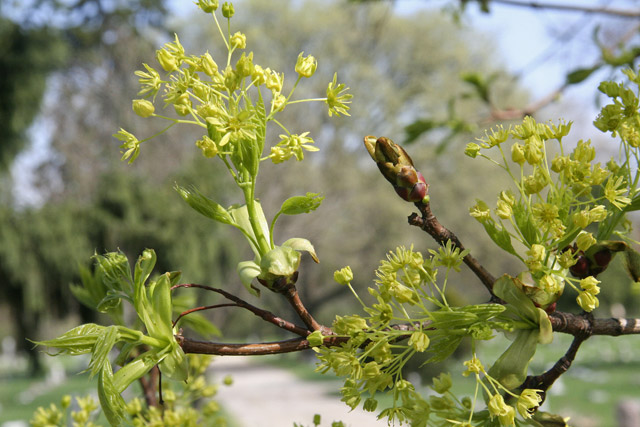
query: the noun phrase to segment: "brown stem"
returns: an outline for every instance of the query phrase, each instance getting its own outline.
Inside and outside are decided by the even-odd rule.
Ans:
[[[636,318],[617,318],[595,319],[590,320],[581,315],[577,315],[563,312],[554,312],[548,315],[554,331],[577,336],[583,331],[587,329],[591,322],[591,335],[599,335],[614,336],[640,334],[640,319]]]
[[[235,303],[226,303],[224,304],[219,304],[206,306],[202,306],[190,309],[182,312],[172,323],[172,327],[175,327],[179,320],[185,316],[192,313],[211,309],[227,307],[241,307]]]
[[[542,404],[546,396],[546,392],[561,375],[568,371],[576,357],[578,350],[582,343],[588,339],[593,333],[593,328],[594,320],[592,314],[585,314],[581,316],[584,322],[580,323],[580,328],[576,329],[573,341],[564,356],[557,361],[552,368],[540,375],[536,376],[528,376],[521,388],[524,389],[529,388],[542,390]]]
[[[301,338],[297,338],[283,341],[262,343],[253,343],[237,344],[206,342],[194,340],[178,335],[175,337],[185,353],[207,354],[218,355],[261,355],[286,353],[306,350],[311,348],[308,340]],[[348,341],[349,337],[338,337],[334,336],[325,338],[324,345],[329,346],[334,346]]]
[[[150,371],[148,377],[146,376],[140,377],[138,381],[142,387],[143,393],[147,407],[160,407],[160,406],[156,392],[156,388],[158,383],[159,371],[158,367],[154,366]]]
[[[636,10],[632,10],[616,9],[605,6],[596,7],[590,6],[552,3],[533,1],[501,0],[489,0],[493,3],[498,3],[506,5],[531,8],[536,9],[550,9],[562,11],[610,15],[623,18],[636,18],[640,17],[640,11]]]
[[[324,336],[333,334],[331,329],[318,323],[309,312],[301,301],[299,294],[295,286],[291,285],[286,288],[282,293],[306,326],[313,331],[320,330]]]
[[[452,244],[462,251],[464,247],[456,235],[441,224],[432,212],[429,203],[419,202],[415,204],[422,213],[422,218],[414,213],[408,218],[409,224],[419,227],[430,235],[441,245],[445,245],[448,240],[451,240]],[[463,259],[464,263],[468,266],[479,279],[491,294],[494,301],[498,301],[497,297],[495,297],[492,291],[495,277],[488,272],[471,254],[467,254]]]
[[[215,288],[209,286],[197,284],[180,284],[172,287],[172,290],[178,288],[196,288],[203,289],[218,293],[222,295],[226,298],[234,302],[238,307],[245,308],[264,320],[275,325],[280,328],[291,332],[302,337],[306,337],[309,333],[309,330],[281,318],[266,310],[254,306],[228,292],[221,289]]]

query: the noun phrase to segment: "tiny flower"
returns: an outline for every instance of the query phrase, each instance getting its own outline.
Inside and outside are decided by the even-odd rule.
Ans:
[[[623,195],[628,191],[625,187],[624,189],[625,183],[623,177],[618,176],[616,180],[612,177],[607,180],[604,191],[604,195],[607,200],[613,205],[622,211],[623,208],[631,203],[631,199]],[[622,186],[623,188],[618,188]]]
[[[541,289],[551,294],[558,294],[562,293],[564,287],[563,286],[559,279],[551,275],[545,275],[540,279],[538,283]]]
[[[135,71],[135,75],[139,77],[139,82],[141,89],[138,93],[138,95],[142,95],[149,92],[155,95],[160,88],[162,83],[158,72],[153,68],[146,64],[143,64],[147,71],[146,72],[139,70]]]
[[[544,246],[537,244],[533,244],[530,249],[526,253],[529,258],[525,260],[525,263],[531,272],[536,272],[542,269],[544,260],[546,255],[546,251]]]
[[[267,77],[266,83],[266,87],[272,91],[272,92],[277,93],[281,92],[283,85],[284,77],[284,73],[279,74],[275,71],[271,71],[271,72]]]
[[[512,161],[521,165],[523,165],[525,161],[524,149],[522,145],[518,143],[514,143],[511,148],[511,151]]]
[[[543,156],[543,143],[536,134],[526,140],[524,147],[524,156],[526,161],[531,165],[535,165],[539,164],[542,160]]]
[[[468,156],[472,158],[476,158],[481,148],[477,143],[476,143],[471,142],[466,145],[464,153]]]
[[[320,330],[316,330],[307,336],[307,340],[312,347],[317,347],[323,344],[324,337],[323,336]]]
[[[178,61],[171,52],[166,49],[161,49],[156,51],[156,58],[162,67],[165,71],[170,72],[178,69],[179,65]]]
[[[153,104],[149,101],[144,99],[135,99],[132,103],[132,108],[135,113],[140,116],[144,118],[149,117],[154,114],[155,108]]]
[[[218,148],[215,142],[210,138],[206,135],[205,135],[196,142],[196,146],[201,149],[204,156],[208,158],[214,158],[218,153]]]
[[[283,94],[277,93],[272,99],[272,106],[271,111],[272,113],[277,112],[283,111],[286,106],[286,98]]]
[[[599,299],[589,292],[584,291],[580,291],[577,300],[578,305],[585,311],[590,312],[599,306]]]
[[[501,426],[507,427],[509,426],[513,426],[514,424],[516,411],[515,410],[512,406],[507,406],[504,412],[498,416]]]
[[[236,72],[240,78],[251,76],[253,73],[254,68],[253,59],[253,52],[251,52],[247,56],[244,52],[239,59],[236,64]]]
[[[68,408],[70,406],[71,402],[71,396],[69,395],[64,395],[61,400],[61,407],[64,409]]]
[[[325,101],[329,108],[328,112],[330,117],[334,114],[338,116],[341,114],[349,116],[348,110],[351,108],[346,104],[350,104],[353,97],[354,96],[345,92],[349,89],[343,84],[337,84],[337,74],[334,74],[333,80],[329,84],[326,91],[327,97]]]
[[[532,411],[539,406],[542,399],[539,393],[543,392],[542,390],[532,389],[524,389],[518,398],[516,406],[518,411],[523,418],[527,419],[532,417]]]
[[[576,239],[576,243],[579,250],[584,251],[588,250],[592,246],[597,242],[591,233],[585,231],[581,231]]]
[[[216,63],[213,59],[209,52],[207,52],[201,56],[200,61],[200,70],[212,78],[218,71],[218,67]]]
[[[477,374],[479,374],[485,372],[484,368],[482,364],[478,358],[474,356],[473,358],[469,360],[464,362],[464,367],[465,365],[468,369],[461,374],[466,377],[467,376],[472,373]]]
[[[121,149],[125,150],[121,159],[122,160],[129,159],[129,163],[131,163],[136,159],[139,154],[140,148],[139,149],[140,142],[134,135],[121,128],[118,133],[112,135],[119,140],[124,142],[120,147]]]
[[[424,352],[427,348],[429,346],[430,340],[427,334],[421,331],[414,331],[411,335],[408,341],[408,345],[418,352]]]
[[[556,155],[556,156],[552,161],[551,166],[551,170],[557,173],[559,173],[566,169],[570,161],[569,157]]]
[[[469,209],[469,214],[481,223],[483,223],[491,220],[491,212],[487,204],[481,200],[476,199],[476,204]]]
[[[595,295],[599,294],[600,290],[598,286],[598,284],[601,282],[592,276],[588,276],[580,281],[580,285],[582,289],[586,292],[590,293],[591,295]]]
[[[574,257],[574,255],[573,251],[569,250],[565,250],[565,251],[561,253],[559,257],[556,258],[558,262],[562,268],[569,268],[576,264],[578,259]]]
[[[572,158],[582,163],[590,163],[595,157],[595,149],[590,146],[591,141],[587,141],[579,140],[576,147],[574,150]]]
[[[604,205],[597,205],[589,211],[589,215],[592,222],[599,222],[604,220],[608,215],[608,213]]]
[[[499,199],[503,201],[512,207],[515,205],[515,198],[513,194],[510,190],[506,190],[508,191],[501,191],[499,195]]]
[[[512,216],[513,212],[513,210],[511,206],[503,200],[498,200],[497,204],[496,213],[500,218],[504,219],[508,219]]]
[[[593,185],[601,185],[604,180],[611,174],[607,170],[602,168],[599,163],[595,165],[594,165],[590,178],[590,184]]]
[[[245,49],[246,47],[246,37],[243,33],[239,32],[237,32],[231,37],[230,44],[233,48],[241,49]]]
[[[370,379],[378,377],[381,373],[380,366],[377,362],[373,361],[369,361],[371,362],[368,362],[364,365],[362,373],[363,373],[363,378],[368,379]]]
[[[197,5],[200,9],[206,13],[211,13],[218,9],[219,4],[218,0],[198,0]]]
[[[592,221],[591,216],[589,210],[584,210],[578,211],[572,214],[571,218],[575,225],[579,226],[578,227],[583,229],[587,227]]]
[[[353,274],[351,269],[350,266],[347,266],[343,268],[334,272],[334,279],[338,284],[345,285],[349,283],[353,280]]]
[[[526,195],[536,194],[543,190],[547,184],[546,179],[542,174],[537,173],[526,177],[524,179],[523,185]]]
[[[191,101],[188,93],[184,93],[175,101],[173,105],[175,110],[177,114],[181,116],[185,116],[189,114],[191,110]]]
[[[270,74],[270,71],[267,67],[267,70],[263,69],[261,66],[256,64],[255,66],[254,64],[253,72],[251,76],[253,83],[258,86],[266,83],[268,75]]]
[[[301,52],[298,57],[295,67],[295,71],[302,77],[308,78],[312,76],[315,72],[317,67],[317,63],[316,59],[312,56],[303,57],[303,52]]]
[[[222,7],[222,13],[225,18],[231,18],[234,14],[235,12],[233,4],[229,2],[225,2]]]

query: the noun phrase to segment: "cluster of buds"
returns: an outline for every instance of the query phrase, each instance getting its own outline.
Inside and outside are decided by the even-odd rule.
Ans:
[[[571,253],[577,253],[576,263],[569,268],[569,270],[573,276],[582,279],[591,276],[595,277],[604,271],[608,266],[616,252],[624,251],[626,246],[623,242],[614,242],[604,242],[600,244],[596,244],[584,251],[575,245],[565,248],[565,251],[571,251]]]
[[[415,169],[411,158],[402,147],[385,137],[365,136],[364,143],[366,148],[382,174],[393,186],[397,194],[405,201],[417,203],[417,202],[428,203],[430,198],[427,194],[428,186],[422,174]]]

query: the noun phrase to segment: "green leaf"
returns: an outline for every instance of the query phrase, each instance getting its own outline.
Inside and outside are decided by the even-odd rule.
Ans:
[[[463,311],[453,311],[445,309],[441,309],[430,313],[433,320],[433,323],[429,326],[439,329],[457,329],[462,328],[478,321],[478,316],[474,313]]]
[[[566,84],[577,84],[582,82],[588,78],[591,74],[599,69],[601,65],[596,65],[589,68],[580,68],[573,71],[567,74],[566,79]]]
[[[419,119],[408,125],[404,129],[406,136],[403,144],[411,144],[417,139],[424,133],[428,132],[434,129],[442,126],[442,123],[435,121],[431,119]]]
[[[111,366],[109,364],[105,365],[98,378],[98,395],[102,411],[111,425],[112,426],[120,426],[124,415],[125,407],[125,403],[122,397],[113,384],[113,376]]]
[[[533,303],[530,299],[515,283],[515,279],[505,274],[496,281],[493,286],[493,291],[495,295],[512,306],[519,317],[529,321],[536,325],[538,324],[539,316]]]
[[[114,374],[112,378],[112,384],[113,388],[117,393],[119,395],[132,383],[148,373],[159,361],[158,353],[154,350],[149,350],[134,359],[125,365]]]
[[[506,388],[510,390],[514,389],[522,384],[526,378],[527,374],[528,366],[535,353],[540,333],[539,329],[526,329],[518,331],[515,339],[507,349],[494,364],[488,372],[489,375],[497,380]]]
[[[501,304],[479,304],[475,305],[468,305],[460,308],[460,310],[477,315],[480,321],[485,321],[490,319],[504,312],[505,310],[505,306]]]
[[[313,246],[309,240],[301,238],[291,238],[284,242],[281,246],[286,246],[294,249],[299,252],[304,251],[308,252],[316,263],[319,263],[319,259],[317,255]]]
[[[98,271],[101,273],[102,283],[111,290],[122,291],[129,295],[132,291],[133,280],[131,276],[131,270],[129,262],[125,254],[120,251],[116,252],[110,252],[103,255],[94,255]]]
[[[500,229],[492,222],[484,222],[483,225],[486,231],[489,236],[500,248],[513,255],[518,255],[514,248],[511,242],[511,237],[507,231],[507,230],[501,227]]]
[[[444,333],[438,334],[429,334],[430,339],[430,343],[427,351],[433,354],[425,363],[437,363],[448,359],[459,346],[464,336],[465,335],[456,335]]]
[[[238,262],[237,271],[240,277],[242,283],[249,292],[255,296],[259,296],[258,290],[253,287],[252,284],[253,279],[259,276],[261,272],[260,266],[253,261],[243,261],[239,263]]]
[[[34,341],[34,344],[56,348],[60,350],[59,354],[79,355],[89,353],[93,350],[95,344],[103,332],[106,327],[92,323],[82,325],[72,329],[60,336],[52,340],[40,341]]]
[[[295,196],[287,199],[282,205],[278,214],[293,215],[308,213],[317,209],[321,204],[325,197],[319,195],[319,193],[312,193],[308,192],[305,196]]]
[[[188,377],[188,361],[181,347],[176,342],[170,353],[161,361],[159,366],[162,373],[171,379],[177,381],[187,381]]]
[[[187,189],[176,184],[174,188],[187,203],[196,211],[206,217],[225,224],[234,225],[236,224],[230,213],[220,205],[205,196],[194,187]]]
[[[526,242],[531,245],[539,243],[539,232],[537,228],[532,222],[531,215],[529,211],[523,203],[516,203],[513,207],[514,219],[519,230],[523,236]]]
[[[553,340],[553,330],[551,322],[546,312],[542,308],[537,308],[538,318],[538,322],[540,326],[539,331],[540,333],[537,341],[541,344],[550,344]]]
[[[94,309],[102,313],[107,313],[114,310],[118,308],[122,299],[130,301],[132,300],[126,295],[124,293],[111,290],[109,290],[104,298],[99,302]]]
[[[163,329],[165,333],[168,331],[172,339],[173,336],[172,329],[172,309],[169,273],[165,273],[159,277],[151,291],[150,299],[153,306],[153,310],[157,318],[159,323],[163,325]]]
[[[154,249],[145,249],[138,259],[135,268],[134,281],[136,288],[136,292],[138,292],[140,288],[144,286],[144,284],[152,272],[156,262],[157,258]]]
[[[115,345],[119,339],[118,330],[116,326],[111,326],[105,328],[96,341],[92,352],[92,356],[89,363],[90,377],[92,377],[101,372],[104,368],[105,364],[109,364],[108,357],[111,350]]]

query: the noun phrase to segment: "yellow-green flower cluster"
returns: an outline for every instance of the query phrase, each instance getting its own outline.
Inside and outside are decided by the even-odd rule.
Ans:
[[[514,181],[514,188],[500,191],[494,210],[485,202],[479,199],[470,209],[470,215],[480,222],[494,242],[504,250],[518,257],[525,265],[537,288],[545,292],[546,296],[537,291],[536,302],[545,301],[544,306],[551,304],[561,295],[567,280],[579,293],[579,305],[593,309],[598,305],[595,293],[578,289],[577,284],[584,276],[571,277],[569,270],[588,249],[603,240],[607,240],[615,229],[623,220],[623,212],[633,202],[640,179],[637,171],[631,172],[629,156],[636,156],[632,163],[639,159],[630,127],[639,119],[637,98],[620,84],[603,84],[601,90],[615,99],[613,105],[605,108],[596,122],[597,126],[620,136],[623,131],[620,123],[625,122],[622,152],[627,156],[620,165],[612,160],[603,167],[597,160],[596,150],[589,141],[579,140],[571,151],[567,150],[566,138],[571,128],[571,123],[539,123],[527,116],[520,124],[505,129],[502,125],[487,133],[475,143],[468,144],[464,152],[471,157],[485,157],[502,169]],[[486,152],[491,149],[498,152],[500,160],[492,159]],[[628,73],[632,79],[640,80],[637,75]],[[510,147],[505,146],[510,139]]]
[[[141,99],[133,100],[133,110],[141,117],[159,117],[171,122],[161,133],[176,124],[188,124],[198,126],[204,130],[203,136],[196,143],[205,157],[219,157],[226,161],[229,156],[237,161],[252,162],[254,157],[263,160],[270,158],[277,164],[294,156],[301,161],[303,157],[303,150],[318,151],[307,132],[293,136],[282,124],[277,122],[288,134],[271,149],[271,154],[263,158],[262,152],[265,142],[265,125],[290,104],[309,101],[325,101],[330,115],[348,114],[351,96],[344,84],[338,84],[336,75],[328,85],[326,98],[293,100],[292,96],[300,80],[311,77],[317,68],[317,61],[313,56],[300,53],[295,64],[296,79],[288,93],[284,93],[285,74],[255,63],[253,52],[244,52],[248,44],[246,35],[241,32],[231,33],[229,24],[225,35],[216,13],[219,3],[212,0],[201,0],[196,3],[201,10],[211,15],[228,50],[219,64],[209,52],[199,55],[188,54],[177,35],[155,53],[161,71],[148,64],[143,64],[145,69],[135,73],[139,78]],[[157,135],[139,140],[129,132],[122,130],[114,136],[122,141],[123,160],[134,161],[140,151],[140,144]],[[178,118],[162,115],[157,112],[153,102],[159,94],[162,98],[166,107],[173,107]],[[220,7],[223,18],[229,19],[236,13],[233,4],[226,2]],[[265,111],[261,86],[271,94],[270,109]],[[239,147],[244,145],[256,146],[257,153],[248,154],[251,150]],[[242,51],[239,57],[233,54]]]

